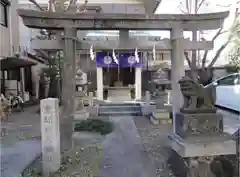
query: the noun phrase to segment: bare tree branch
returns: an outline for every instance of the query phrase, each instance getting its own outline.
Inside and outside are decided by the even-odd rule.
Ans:
[[[235,19],[239,17],[240,13],[239,12],[239,8],[236,8],[235,11]]]
[[[197,8],[198,0],[194,0],[194,14],[197,14]]]
[[[229,30],[230,34],[226,42],[223,44],[221,46],[217,51],[214,57],[208,67],[208,68],[213,66],[214,64],[217,60],[222,52],[232,40],[236,34],[240,26],[240,25],[236,20],[236,18],[233,26],[230,30],[230,32]],[[213,37],[216,38],[222,33],[218,31],[218,33]]]
[[[205,1],[206,0],[201,0],[198,6],[197,7],[195,14],[196,13],[197,13]],[[196,4],[197,4],[197,3],[196,2]]]
[[[205,66],[206,60],[207,60],[208,50],[205,50],[204,53],[202,61],[202,68],[206,67]]]
[[[202,69],[205,68],[205,64],[206,64],[208,54],[208,50],[205,50],[204,53],[202,60]],[[213,41],[221,34],[222,34],[221,30],[222,32],[222,28],[220,28],[214,36],[212,40]],[[201,39],[202,41],[206,41],[206,39],[202,38]]]
[[[65,10],[66,11],[68,11],[72,6],[76,4],[77,0],[70,0],[69,4],[68,5]]]
[[[34,0],[29,0],[29,2],[33,3],[39,10],[44,11],[46,11]]]
[[[190,69],[190,74],[192,79],[193,78],[194,80],[195,76],[194,78],[195,75],[194,73],[195,71],[193,69],[192,64],[189,58],[188,53],[186,50],[184,53],[185,58],[187,61],[188,65]]]
[[[213,66],[219,57],[222,52],[226,47],[229,43],[230,41],[231,40],[227,40],[218,50],[215,55],[211,62],[208,66],[207,68],[209,68]]]
[[[86,12],[87,10],[87,8],[88,0],[85,0],[84,4],[78,6],[78,8],[77,8],[79,12]]]
[[[48,12],[56,12],[56,4],[55,6],[56,2],[55,0],[49,0],[48,5]]]
[[[189,10],[190,10],[189,7],[189,0],[186,0],[185,4],[186,2],[186,10],[187,12],[185,13],[190,13]]]
[[[185,10],[180,9],[180,11],[184,14],[188,14],[188,12],[183,11]]]
[[[189,68],[192,68],[192,65],[188,55],[188,52],[185,51],[184,54],[185,57],[189,66]]]
[[[213,42],[221,33],[222,35],[222,28],[220,28],[215,35],[212,40]]]
[[[193,1],[195,0],[189,0],[189,14],[193,13],[192,12],[193,6]]]

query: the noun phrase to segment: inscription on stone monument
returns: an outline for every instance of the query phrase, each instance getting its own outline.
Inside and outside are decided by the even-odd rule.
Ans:
[[[41,100],[40,107],[41,105],[41,127],[42,147],[43,167],[43,171],[44,175],[48,176],[51,172],[54,172],[58,170],[60,166],[61,161],[60,148],[60,141],[59,120],[59,103],[58,99],[52,98],[46,98],[48,99]]]

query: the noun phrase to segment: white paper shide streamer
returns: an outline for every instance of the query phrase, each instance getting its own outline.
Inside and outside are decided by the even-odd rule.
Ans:
[[[138,64],[140,61],[138,54],[138,50],[136,46],[135,53],[135,59]]]
[[[119,62],[116,56],[114,49],[113,50],[112,55],[113,59],[116,64],[119,64]]]
[[[155,62],[156,58],[156,53],[155,44],[153,47],[153,59]]]
[[[91,45],[90,50],[90,59],[93,61],[95,57],[94,54],[93,49],[93,45]]]

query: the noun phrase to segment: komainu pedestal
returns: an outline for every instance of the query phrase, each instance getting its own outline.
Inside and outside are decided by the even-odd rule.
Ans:
[[[83,92],[79,92],[76,94],[75,105],[76,109],[75,110],[74,121],[79,121],[88,119],[89,115],[89,113],[84,106],[83,99],[83,98],[85,94]]]
[[[211,113],[178,113],[176,116],[176,123],[175,127],[176,133],[179,136],[183,139],[190,139],[201,140],[201,137],[207,137],[203,139],[206,140],[206,138],[211,138],[214,136],[223,138],[222,137],[226,135],[223,131],[223,118],[221,114]]]

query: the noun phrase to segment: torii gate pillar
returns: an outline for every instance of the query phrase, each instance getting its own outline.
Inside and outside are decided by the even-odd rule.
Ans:
[[[183,34],[183,29],[179,28],[173,28],[171,31],[172,48],[171,53],[171,77],[172,97],[172,102],[173,122],[173,133],[177,132],[175,131],[176,113],[180,111],[180,109],[183,103],[183,98],[181,93],[180,86],[178,83],[179,80],[185,75],[184,60],[184,47],[182,43],[181,45],[181,41],[184,39]]]
[[[77,29],[72,27],[68,27],[70,28],[64,28],[64,41],[65,39],[64,48],[64,57],[63,76],[63,80],[62,85],[64,85],[62,92],[62,99],[64,102],[62,103],[66,105],[66,110],[63,112],[65,112],[67,116],[72,117],[75,115],[75,89],[76,67],[76,45]]]

